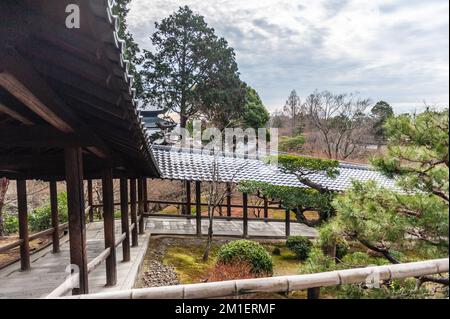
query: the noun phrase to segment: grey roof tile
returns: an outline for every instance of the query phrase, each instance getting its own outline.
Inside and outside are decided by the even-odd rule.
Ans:
[[[152,145],[152,150],[163,179],[199,181],[212,181],[212,165],[215,156],[202,153],[198,150],[194,150],[173,148],[166,146]],[[217,156],[219,172],[219,178],[221,182],[233,182],[237,183],[244,180],[251,180],[265,182],[280,186],[307,187],[299,181],[295,175],[282,172],[278,167],[264,163],[263,161],[253,158],[234,157],[229,155]],[[318,173],[310,175],[310,179],[334,191],[342,191],[350,187],[353,180],[363,181],[375,180],[382,186],[392,189],[398,189],[395,185],[395,181],[384,176],[380,173],[367,166],[341,163],[339,167],[339,176],[334,179],[328,177],[322,173]]]

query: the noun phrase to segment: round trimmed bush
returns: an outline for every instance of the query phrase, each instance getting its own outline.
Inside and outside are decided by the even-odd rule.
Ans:
[[[312,243],[308,238],[300,236],[290,236],[286,242],[286,244],[287,248],[294,252],[298,259],[302,261],[306,260],[308,257],[311,251],[312,247]]]
[[[230,242],[222,246],[219,250],[217,258],[217,263],[227,264],[237,262],[246,262],[251,265],[252,271],[255,275],[271,275],[273,272],[273,263],[270,255],[263,246],[256,242],[247,240],[239,240]]]

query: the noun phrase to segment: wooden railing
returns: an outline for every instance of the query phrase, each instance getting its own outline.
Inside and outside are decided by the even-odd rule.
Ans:
[[[51,292],[46,298],[49,299],[57,298],[63,296],[75,287],[77,287],[79,282],[79,274],[75,273],[68,276],[65,281]],[[88,274],[89,274],[99,267],[109,257],[111,253],[111,248],[106,248],[96,257],[92,261],[88,263],[87,268]],[[125,240],[127,235],[126,232],[123,232],[120,237],[116,240],[115,245],[116,249]],[[136,226],[135,222],[129,227],[130,234]]]
[[[352,269],[334,271],[330,272],[302,275],[240,280],[184,285],[139,289],[135,289],[105,293],[67,297],[73,299],[194,299],[219,298],[257,293],[286,293],[297,291],[350,284],[375,284],[384,281],[449,273],[449,258],[411,263]]]

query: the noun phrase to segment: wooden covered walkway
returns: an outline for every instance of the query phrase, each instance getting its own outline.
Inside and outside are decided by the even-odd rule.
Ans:
[[[20,271],[20,261],[5,268],[0,271],[0,299],[15,298],[13,299],[36,298],[45,298],[64,282],[68,275],[65,268],[70,265],[70,250],[68,238],[64,238],[61,243],[60,252],[55,254],[50,247],[32,256],[30,271]],[[130,262],[123,262],[122,248],[120,246],[116,248],[117,265],[117,284],[111,287],[106,287],[106,266],[104,262],[89,274],[90,293],[102,293],[129,289],[133,288],[134,283],[147,248],[150,234],[148,231],[144,234],[139,236],[139,246],[130,248]],[[89,261],[93,260],[104,251],[104,235],[103,222],[96,222],[87,225],[86,229],[87,241],[87,256]],[[120,221],[116,221],[116,236],[119,237],[121,233]]]

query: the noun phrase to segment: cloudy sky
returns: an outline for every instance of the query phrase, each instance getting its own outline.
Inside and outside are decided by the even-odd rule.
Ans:
[[[304,97],[316,89],[337,92],[356,92],[375,101],[383,99],[395,106],[397,112],[413,111],[422,107],[425,103],[435,105],[449,105],[449,0],[443,0],[219,0],[133,0],[128,20],[132,33],[143,48],[152,49],[149,36],[154,30],[154,22],[159,21],[183,5],[188,5],[196,12],[204,15],[209,25],[215,28],[218,35],[225,37],[236,52],[242,79],[257,89],[267,107],[272,111],[282,108],[291,90],[296,89],[300,96]]]

